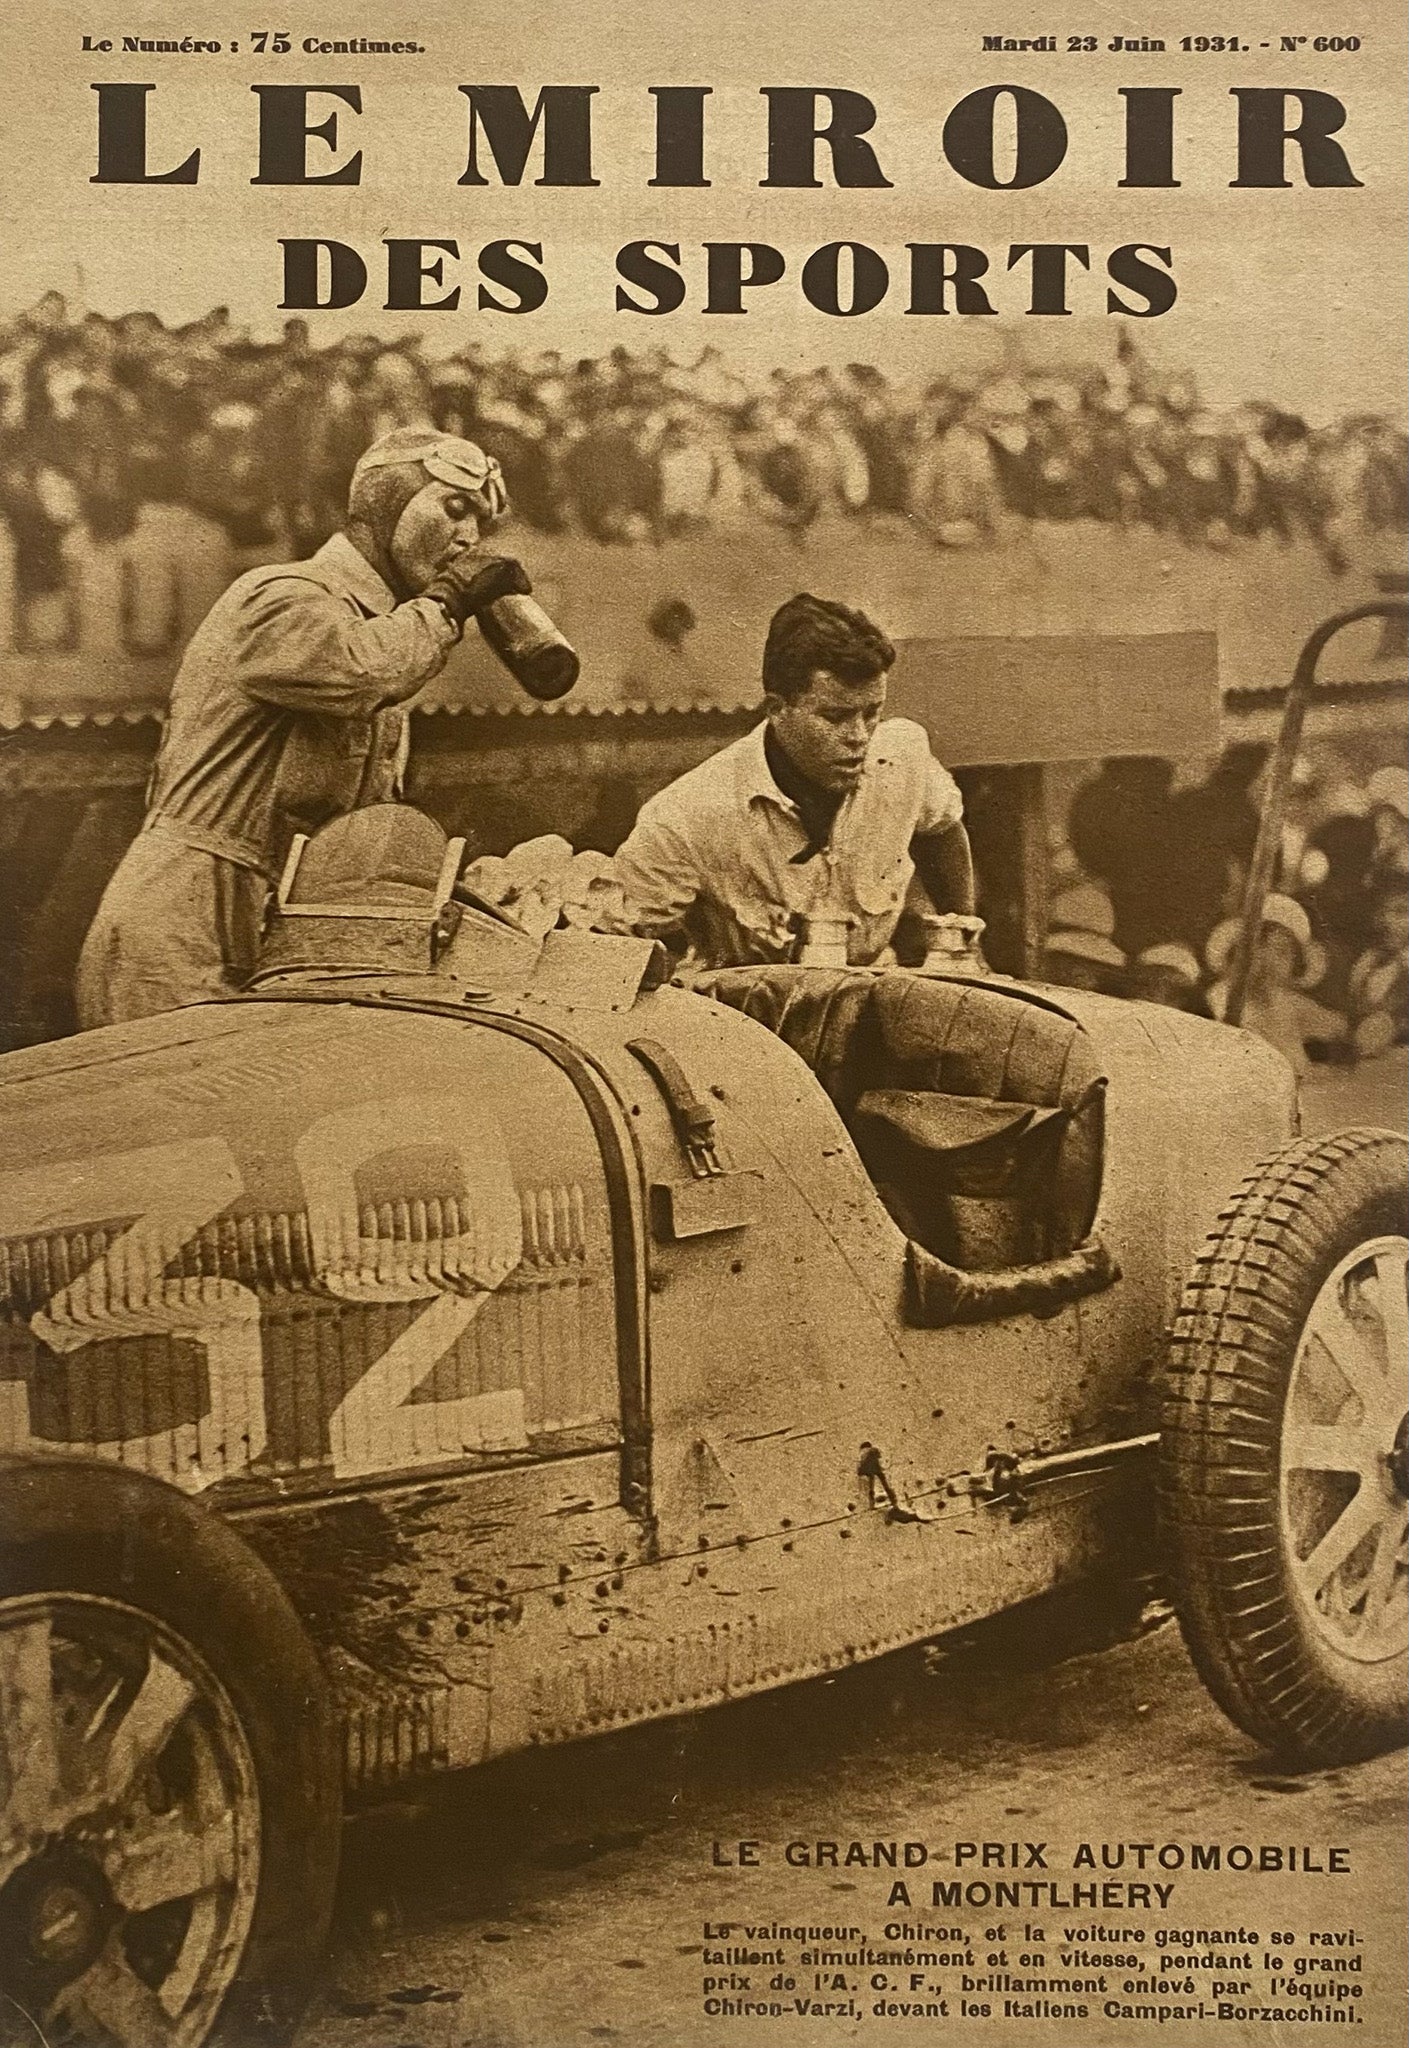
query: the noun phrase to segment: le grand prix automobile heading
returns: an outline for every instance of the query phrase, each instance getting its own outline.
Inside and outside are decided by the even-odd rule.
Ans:
[[[1405,1140],[1356,1111],[1298,1121],[1296,1075],[1270,1043],[1185,1009],[1048,984],[1031,944],[1030,873],[1074,764],[1265,744],[1308,634],[1367,605],[1326,653],[1350,732],[1395,652],[1401,514],[1374,508],[1403,433],[1405,37],[1390,0],[1149,8],[37,5],[3,23],[0,169],[0,769],[52,841],[67,881],[0,956],[0,2048],[698,2048],[953,2039],[975,2048],[1196,2048],[1356,2028],[1369,2048],[1403,2038]],[[139,789],[190,634],[233,576],[311,555],[337,527],[369,439],[396,427],[482,440],[502,466],[553,661],[536,690],[523,659],[472,632],[413,705],[407,801],[294,840],[241,995],[76,1033],[69,991],[79,938],[142,814]],[[672,963],[590,889],[517,916],[484,876],[527,837],[612,850],[642,800],[754,721],[763,633],[801,590],[865,608],[898,646],[893,707],[965,774],[995,965],[852,965],[820,954],[672,978]],[[38,825],[0,830],[7,905]]]

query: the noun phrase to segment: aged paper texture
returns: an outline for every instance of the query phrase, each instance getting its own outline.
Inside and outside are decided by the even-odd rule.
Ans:
[[[518,8],[37,0],[0,25],[0,2041],[81,2048],[702,2048],[958,2041],[966,2048],[1226,2048],[1330,2034],[1392,2048],[1405,2015],[1405,1078],[1409,1017],[1409,776],[1405,770],[1406,30],[1393,0],[1001,8],[526,0]]]

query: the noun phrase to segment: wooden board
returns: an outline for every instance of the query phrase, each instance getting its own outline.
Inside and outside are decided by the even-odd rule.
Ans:
[[[1212,632],[1174,632],[1144,635],[992,636],[911,639],[901,643],[891,679],[890,711],[914,718],[927,727],[938,757],[950,765],[998,765],[1131,755],[1181,756],[1216,751],[1219,745],[1218,646]]]

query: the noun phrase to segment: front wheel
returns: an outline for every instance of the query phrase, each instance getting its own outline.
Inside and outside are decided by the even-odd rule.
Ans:
[[[288,2031],[306,1989],[330,1915],[339,1833],[339,1761],[324,1680],[311,1647],[276,1581],[226,1525],[171,1489],[143,1476],[93,1464],[12,1460],[0,1466],[0,1994],[53,2048],[196,2048],[215,2037],[247,2045]]]
[[[1409,1573],[1406,1569],[1406,1359],[1409,1355],[1406,1301],[1405,1139],[1385,1131],[1355,1130],[1290,1146],[1254,1173],[1223,1212],[1194,1266],[1170,1339],[1159,1457],[1159,1514],[1182,1628],[1200,1674],[1223,1709],[1255,1740],[1294,1761],[1322,1765],[1364,1757],[1404,1741],[1409,1705]]]

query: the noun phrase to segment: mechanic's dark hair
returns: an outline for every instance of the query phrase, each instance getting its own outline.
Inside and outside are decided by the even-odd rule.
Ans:
[[[802,694],[815,670],[826,670],[848,683],[863,684],[890,670],[897,653],[890,639],[861,611],[802,592],[781,605],[771,619],[762,659],[762,682],[766,692],[788,702]]]

